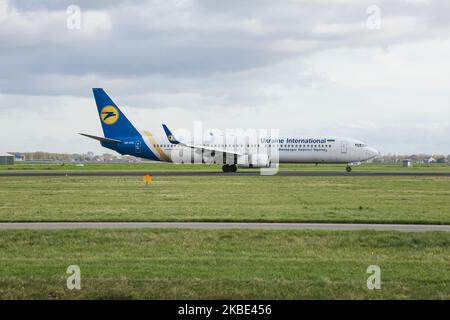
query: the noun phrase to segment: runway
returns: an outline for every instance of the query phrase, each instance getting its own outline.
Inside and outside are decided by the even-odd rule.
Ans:
[[[138,176],[142,176],[146,174],[150,174],[154,176],[198,176],[202,177],[225,176],[241,177],[244,176],[261,176],[260,171],[242,171],[235,173],[225,173],[217,171],[170,171],[162,172],[140,171],[100,171],[90,172],[86,171],[82,172],[75,172],[77,171],[67,172],[54,171],[52,172],[31,172],[11,171],[9,172],[0,172],[0,177],[17,177],[21,176],[30,177],[34,176],[45,177],[60,177],[64,176],[79,177],[115,177]],[[406,176],[429,177],[450,177],[450,172],[351,172],[351,173],[336,171],[279,171],[276,176],[332,176],[356,177],[361,176]]]
[[[211,230],[228,229],[248,229],[271,230],[318,230],[341,231],[371,230],[386,231],[419,232],[437,231],[450,232],[450,225],[423,225],[401,224],[345,224],[323,223],[264,223],[238,222],[234,223],[210,222],[53,222],[40,223],[30,222],[21,222],[17,223],[0,223],[0,230],[13,229],[52,230],[79,229],[207,229]]]

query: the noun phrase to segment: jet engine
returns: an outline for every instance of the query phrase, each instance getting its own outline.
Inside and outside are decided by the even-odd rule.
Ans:
[[[271,166],[271,162],[269,156],[266,154],[251,154],[249,155],[243,155],[238,157],[238,163],[239,167],[246,168],[266,168]]]

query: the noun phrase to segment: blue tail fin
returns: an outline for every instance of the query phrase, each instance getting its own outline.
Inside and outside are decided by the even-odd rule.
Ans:
[[[102,88],[93,88],[93,92],[95,99],[98,111],[104,134],[105,138],[118,138],[140,136],[136,129],[107,94]]]
[[[165,124],[162,124],[163,128],[170,143],[174,144],[178,144],[180,143],[174,136],[169,129]]]

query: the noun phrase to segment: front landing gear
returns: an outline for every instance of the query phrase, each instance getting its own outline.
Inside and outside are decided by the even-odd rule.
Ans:
[[[233,165],[223,165],[222,170],[224,172],[237,172],[237,167],[234,163]]]
[[[352,167],[351,166],[347,166],[346,169],[346,170],[348,173],[352,172]]]

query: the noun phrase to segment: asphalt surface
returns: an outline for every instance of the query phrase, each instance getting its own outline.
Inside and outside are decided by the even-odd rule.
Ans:
[[[67,176],[83,176],[106,177],[110,176],[114,177],[127,176],[142,176],[146,174],[150,174],[156,176],[237,176],[259,176],[262,174],[258,171],[242,171],[235,173],[229,173],[205,171],[181,171],[159,172],[144,171],[136,172],[106,171],[84,172],[61,172],[57,171],[51,172],[30,172],[13,171],[9,172],[0,172],[0,177],[15,176],[46,176],[50,177]],[[345,172],[325,171],[281,171],[276,175],[281,176],[427,176],[425,177],[437,176],[450,177],[450,172],[353,172],[349,173]]]
[[[242,223],[223,223],[219,222],[215,223],[207,222],[63,222],[47,223],[21,222],[19,223],[0,223],[0,230],[11,229],[57,230],[72,229],[166,229],[170,228],[181,229],[208,229],[212,230],[223,229],[249,229],[272,230],[329,230],[340,231],[363,230],[398,231],[409,232],[443,231],[450,232],[450,225],[424,225],[402,224],[341,224],[319,223]]]

